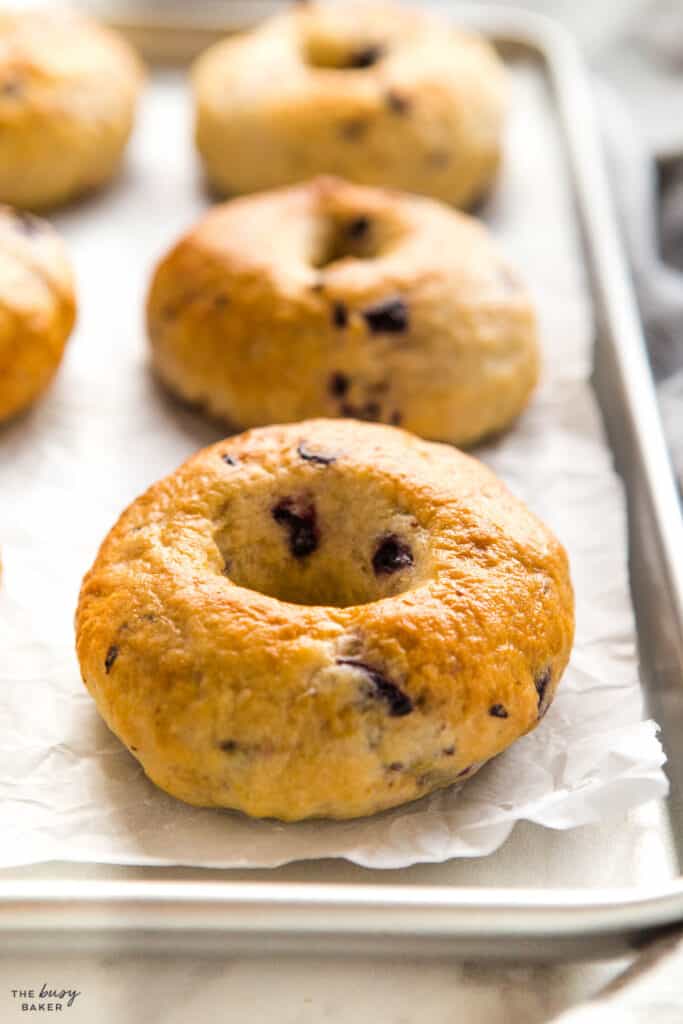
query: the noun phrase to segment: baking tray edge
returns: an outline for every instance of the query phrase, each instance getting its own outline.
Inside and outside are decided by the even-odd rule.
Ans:
[[[510,960],[567,960],[616,956],[636,947],[683,918],[683,878],[646,891],[522,889],[212,881],[0,881],[0,933],[5,948],[53,951],[73,946],[93,951],[110,949],[213,952],[296,952],[377,954],[449,955]],[[639,625],[647,623],[647,642],[640,654],[656,707],[675,715],[667,700],[683,679],[683,560],[683,525],[635,300],[611,202],[587,74],[573,38],[550,19],[521,9],[484,7],[455,10],[454,19],[477,28],[499,42],[518,46],[542,59],[554,93],[567,152],[576,203],[583,230],[595,304],[600,322],[594,382],[617,463],[629,495],[632,582]],[[673,799],[681,787],[673,778]],[[651,613],[666,606],[670,614]]]

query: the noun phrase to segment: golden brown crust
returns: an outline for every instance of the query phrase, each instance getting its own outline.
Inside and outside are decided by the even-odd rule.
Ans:
[[[212,185],[224,194],[233,195],[294,183],[320,173],[338,174],[358,183],[389,186],[428,195],[466,208],[488,188],[499,163],[506,88],[503,65],[484,39],[456,30],[437,18],[399,6],[365,4],[301,5],[269,20],[251,34],[218,42],[200,57],[195,67],[196,140]]]
[[[148,323],[154,364],[162,379],[177,393],[240,428],[321,416],[346,416],[399,424],[422,436],[466,446],[508,425],[525,406],[538,378],[539,359],[534,312],[526,292],[513,277],[486,229],[473,219],[428,199],[321,178],[308,184],[236,200],[213,209],[165,257],[155,272],[148,301]]]
[[[101,185],[115,173],[132,128],[136,103],[142,80],[141,64],[130,47],[115,33],[82,16],[66,11],[39,10],[0,15],[0,200],[22,208],[41,209],[54,206]]]
[[[78,655],[85,681],[107,723],[136,756],[153,782],[191,804],[238,808],[252,815],[294,820],[314,816],[341,818],[365,815],[408,801],[464,778],[536,725],[552,699],[569,656],[573,633],[573,598],[565,551],[551,533],[482,464],[449,447],[425,442],[394,428],[348,421],[323,420],[254,430],[204,449],[130,505],[106,539],[82,587],[76,622]]]
[[[75,321],[76,307],[73,276],[65,248],[60,238],[48,223],[33,216],[0,206],[0,422],[23,410],[45,390],[56,372]]]

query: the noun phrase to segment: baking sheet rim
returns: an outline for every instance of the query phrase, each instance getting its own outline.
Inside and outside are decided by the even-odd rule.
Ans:
[[[361,883],[309,883],[139,880],[93,881],[0,880],[0,933],[74,930],[179,929],[314,934],[330,931],[419,937],[427,935],[487,938],[511,943],[506,955],[515,955],[514,942],[545,937],[593,938],[593,955],[600,937],[637,935],[683,920],[683,876],[651,890],[598,890],[376,885]],[[517,44],[541,57],[552,84],[571,166],[573,188],[583,218],[597,284],[613,336],[620,339],[615,354],[646,479],[680,634],[683,622],[683,568],[673,556],[683,548],[683,526],[637,310],[611,204],[586,74],[576,44],[566,31],[546,16],[515,8],[484,6],[455,9],[452,16],[501,42]]]

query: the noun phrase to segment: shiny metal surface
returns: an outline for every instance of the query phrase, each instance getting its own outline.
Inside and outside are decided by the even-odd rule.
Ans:
[[[489,858],[378,873],[335,862],[293,865],[276,871],[232,872],[55,865],[0,872],[0,941],[16,948],[53,948],[55,943],[98,949],[210,950],[352,952],[362,955],[405,952],[513,960],[591,958],[620,954],[683,918],[683,879],[677,877],[683,838],[680,795],[683,790],[683,563],[683,527],[658,413],[637,312],[612,208],[586,74],[572,40],[551,22],[518,10],[470,7],[456,13],[458,20],[477,26],[502,45],[541,62],[553,93],[585,240],[585,251],[599,323],[595,356],[595,385],[615,456],[628,492],[632,591],[637,612],[642,675],[652,713],[662,725],[672,791],[665,808],[647,808],[633,817],[625,846],[617,844],[611,823],[560,834],[520,825],[504,848]]]

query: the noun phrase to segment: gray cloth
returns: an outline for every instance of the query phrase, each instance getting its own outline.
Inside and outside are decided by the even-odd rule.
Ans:
[[[601,78],[596,90],[615,198],[630,259],[666,433],[679,483],[683,488],[683,120],[679,113],[683,106],[683,6],[660,0],[641,11],[621,39],[612,44],[608,52],[594,59]],[[676,105],[679,116],[671,119],[670,112]],[[625,71],[636,68],[637,72],[630,79]]]

